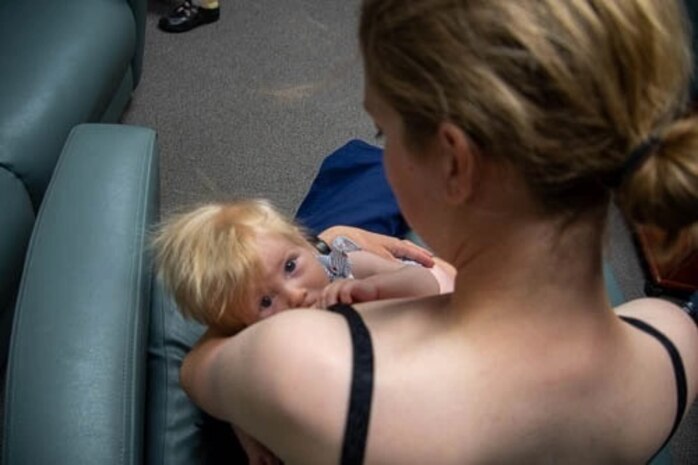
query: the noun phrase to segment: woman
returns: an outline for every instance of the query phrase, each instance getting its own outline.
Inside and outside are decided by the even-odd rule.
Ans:
[[[407,221],[436,252],[459,270],[454,294],[422,299],[367,303],[333,313],[301,310],[280,314],[227,340],[208,334],[185,361],[181,374],[183,385],[195,402],[214,415],[243,428],[288,464],[364,463],[368,464],[559,463],[642,463],[650,459],[670,437],[696,392],[698,372],[698,335],[694,324],[678,307],[658,299],[640,299],[611,310],[603,288],[602,259],[608,203],[613,195],[631,218],[665,228],[674,236],[698,220],[698,131],[695,119],[681,119],[690,71],[690,56],[679,2],[662,0],[583,1],[561,0],[363,0],[360,35],[366,73],[365,106],[385,139],[385,170]]]

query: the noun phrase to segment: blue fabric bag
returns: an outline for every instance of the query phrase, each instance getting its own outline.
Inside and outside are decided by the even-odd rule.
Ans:
[[[397,237],[404,237],[409,228],[401,214],[394,196],[385,176],[382,159],[383,150],[360,140],[352,140],[331,154],[324,160],[317,175],[296,214],[296,219],[313,233],[317,234],[328,227],[338,225],[347,225],[359,227],[370,231]]]

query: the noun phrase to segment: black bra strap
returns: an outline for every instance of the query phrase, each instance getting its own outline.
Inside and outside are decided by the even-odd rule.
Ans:
[[[687,381],[684,366],[680,354],[671,340],[658,330],[652,326],[641,320],[629,317],[621,316],[620,318],[629,324],[652,336],[661,343],[669,354],[673,367],[676,381],[677,401],[677,408],[674,423],[670,433],[662,445],[652,459],[664,448],[676,432],[685,412],[687,400]]]
[[[350,331],[353,350],[353,365],[349,407],[347,416],[340,465],[361,465],[364,459],[371,408],[373,389],[373,373],[374,367],[372,342],[370,334],[361,317],[350,305],[336,304],[329,309],[341,314],[346,318]]]

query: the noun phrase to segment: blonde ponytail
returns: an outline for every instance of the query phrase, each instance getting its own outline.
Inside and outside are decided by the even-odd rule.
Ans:
[[[698,177],[698,116],[692,116],[670,123],[659,135],[657,145],[635,169],[625,175],[617,190],[617,200],[620,207],[632,221],[662,230],[667,253],[677,248],[696,247],[698,243]]]

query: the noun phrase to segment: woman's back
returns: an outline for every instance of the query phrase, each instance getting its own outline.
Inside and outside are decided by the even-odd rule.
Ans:
[[[657,451],[671,431],[677,407],[675,377],[666,349],[656,340],[623,321],[610,311],[607,318],[573,334],[546,334],[540,325],[527,326],[516,321],[503,331],[497,344],[492,337],[480,338],[466,331],[456,333],[449,318],[448,298],[440,297],[416,303],[401,302],[359,305],[360,312],[372,335],[375,365],[374,386],[365,459],[365,464],[547,463],[642,463]],[[326,383],[319,391],[343,392],[348,406],[348,372],[340,365],[343,376],[325,375],[315,383]],[[686,323],[680,311],[669,304],[649,301],[643,304],[651,313],[659,311],[680,325]],[[339,445],[337,424],[344,424],[347,410],[335,410],[334,426],[318,433],[333,432],[331,437],[306,439]],[[694,354],[686,354],[689,386],[694,384],[696,363]],[[300,406],[306,402],[295,396],[291,400],[303,418],[309,413]],[[679,328],[679,340],[696,336]],[[310,458],[305,457],[297,463],[310,463]],[[335,459],[316,462],[331,463]],[[695,393],[689,388],[691,400]]]
[[[343,448],[361,452],[361,439],[347,443],[347,424],[358,425],[368,417],[365,464],[562,463],[641,463],[657,452],[672,430],[679,407],[680,370],[676,370],[666,346],[658,338],[620,318],[608,305],[597,260],[585,253],[586,224],[575,233],[571,228],[554,246],[538,240],[547,226],[526,229],[521,223],[513,240],[489,240],[497,234],[494,228],[486,235],[488,246],[476,245],[466,261],[460,257],[454,294],[415,300],[382,301],[356,305],[370,335],[373,357],[373,370],[358,369],[357,360],[366,358],[366,342],[351,341],[349,324],[342,315],[330,311],[300,310],[283,313],[251,327],[198,360],[198,353],[186,362],[200,371],[184,368],[186,383],[198,404],[252,434],[288,464],[361,463],[338,461]],[[644,321],[666,336],[677,349],[686,372],[686,404],[694,400],[698,368],[698,332],[689,317],[672,304],[656,299],[641,299],[619,307],[618,311]],[[370,405],[364,392],[357,400],[368,414],[350,414],[355,382],[366,385],[367,373],[372,373]],[[502,266],[501,255],[518,266]]]

